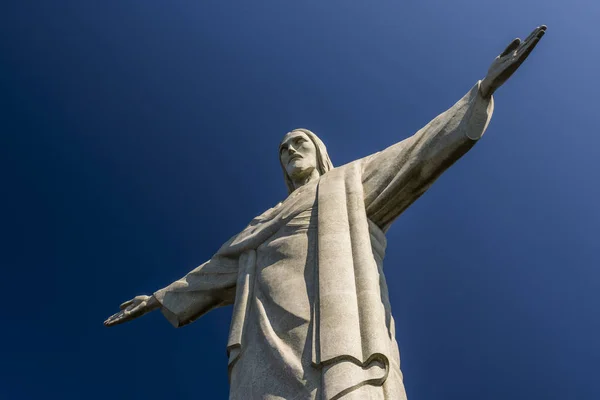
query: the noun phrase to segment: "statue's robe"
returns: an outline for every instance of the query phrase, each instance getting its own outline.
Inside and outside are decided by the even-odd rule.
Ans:
[[[380,152],[329,171],[318,179],[296,190],[285,200],[255,219],[240,233],[232,238],[209,260],[179,280],[155,293],[164,315],[176,328],[189,323],[215,307],[234,304],[228,345],[230,382],[230,400],[305,400],[366,399],[397,400],[406,399],[383,265],[386,243],[385,233],[395,219],[413,202],[451,165],[471,148],[487,128],[493,109],[493,100],[481,97],[478,83],[462,99],[411,137]]]

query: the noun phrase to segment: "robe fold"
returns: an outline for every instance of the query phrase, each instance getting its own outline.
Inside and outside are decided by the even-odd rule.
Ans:
[[[380,152],[331,170],[318,179],[292,192],[284,201],[252,220],[246,228],[223,245],[212,258],[182,278],[154,294],[166,318],[176,327],[188,324],[215,307],[234,304],[228,346],[231,391],[230,399],[268,400],[283,399],[311,400],[362,399],[400,400],[406,398],[400,370],[400,360],[383,268],[386,243],[385,233],[395,219],[413,202],[422,195],[441,174],[472,147],[485,131],[493,111],[493,100],[481,97],[478,82],[462,99],[412,136]]]

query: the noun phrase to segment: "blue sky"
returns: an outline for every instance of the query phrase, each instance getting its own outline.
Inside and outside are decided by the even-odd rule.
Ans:
[[[308,127],[323,139],[336,166],[370,154],[409,136],[465,94],[486,72],[490,63],[515,36],[525,37],[537,24],[548,24],[548,33],[516,75],[497,92],[494,116],[485,137],[398,220],[389,232],[386,269],[407,391],[411,399],[599,399],[600,327],[599,185],[597,108],[600,4],[592,0],[418,1],[127,1],[55,1],[13,1],[0,4],[0,160],[3,187],[0,291],[4,300],[0,340],[0,398],[125,399],[226,399],[228,391],[225,349],[231,309],[219,308],[186,328],[173,329],[158,312],[111,330],[101,324],[123,300],[162,288],[211,256],[226,239],[287,194],[277,160],[277,145],[283,134],[295,127]]]

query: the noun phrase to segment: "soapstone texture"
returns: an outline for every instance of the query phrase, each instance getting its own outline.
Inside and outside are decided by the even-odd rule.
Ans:
[[[280,147],[280,162],[289,194],[286,199],[252,220],[245,229],[230,239],[207,261],[180,279],[149,296],[139,296],[122,305],[122,310],[104,322],[109,326],[136,318],[159,307],[167,320],[176,327],[185,326],[216,307],[234,305],[227,349],[229,358],[230,400],[399,400],[406,399],[398,347],[383,266],[386,247],[385,233],[396,218],[426,191],[443,172],[472,148],[485,132],[493,112],[493,93],[516,68],[543,34],[546,27],[539,27],[523,43],[514,41],[493,63],[485,80],[480,81],[455,104],[412,136],[377,153],[336,168],[332,165],[323,142],[313,133],[305,129],[297,129],[285,135]]]
[[[231,393],[230,400],[261,399],[335,399],[347,392],[343,398],[400,400],[406,397],[400,367],[400,359],[383,267],[386,244],[385,232],[396,217],[423,193],[443,171],[470,149],[484,132],[492,113],[493,101],[480,96],[477,83],[460,101],[413,136],[378,153],[334,169],[295,190],[281,203],[252,220],[247,228],[223,245],[212,258],[178,281],[154,293],[166,318],[177,328],[191,322],[216,306],[233,304],[234,309],[228,346]]]

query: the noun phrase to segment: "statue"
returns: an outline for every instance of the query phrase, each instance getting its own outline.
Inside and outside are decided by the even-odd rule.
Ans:
[[[252,220],[247,227],[224,244],[214,256],[182,278],[149,296],[138,296],[122,304],[121,311],[104,321],[107,327],[132,320],[158,308],[175,327],[186,325],[216,307],[234,305],[227,350],[229,358],[230,400],[338,400],[370,399],[393,400],[406,399],[399,354],[383,268],[386,240],[385,233],[396,218],[429,188],[444,171],[474,146],[486,130],[493,111],[493,94],[519,67],[545,33],[547,27],[539,26],[523,41],[516,39],[494,60],[485,77],[454,105],[412,136],[384,150],[334,169],[322,140],[309,130],[297,129],[285,134],[279,148],[279,157],[289,195],[285,200]]]

